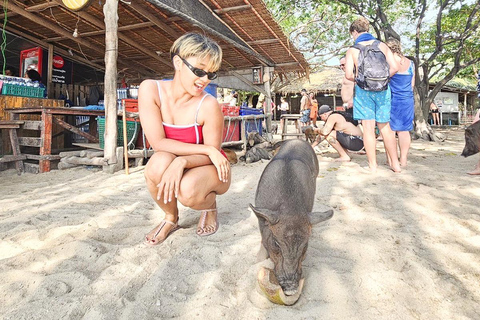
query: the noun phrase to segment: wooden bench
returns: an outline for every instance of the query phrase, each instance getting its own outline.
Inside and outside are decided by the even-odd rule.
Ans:
[[[18,138],[17,131],[24,123],[24,121],[14,120],[10,121],[2,120],[0,122],[0,130],[8,130],[10,139],[13,155],[5,155],[0,158],[0,163],[15,162],[16,170],[19,175],[24,172],[24,164],[23,160],[25,160],[26,156],[21,154],[20,149],[19,139]]]

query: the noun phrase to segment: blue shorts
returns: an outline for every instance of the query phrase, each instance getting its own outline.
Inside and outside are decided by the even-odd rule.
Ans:
[[[391,99],[391,92],[389,86],[387,90],[381,91],[367,91],[362,89],[357,85],[355,85],[354,102],[354,119],[359,120],[375,120],[380,123],[386,123],[390,121]]]
[[[310,117],[311,110],[309,109],[302,111],[302,115],[300,119],[300,122],[305,123],[309,122],[311,120]]]

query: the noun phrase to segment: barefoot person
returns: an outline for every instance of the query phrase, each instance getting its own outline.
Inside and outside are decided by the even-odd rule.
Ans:
[[[175,71],[173,81],[164,81],[146,80],[141,83],[139,90],[139,111],[142,127],[155,152],[146,165],[145,172],[147,187],[153,199],[165,213],[165,217],[160,224],[146,235],[145,242],[151,245],[159,244],[178,228],[178,202],[187,207],[201,211],[196,233],[201,236],[211,235],[217,231],[218,225],[217,217],[216,196],[225,193],[230,185],[230,164],[221,149],[223,126],[223,115],[216,99],[203,91],[211,80],[215,79],[222,60],[222,52],[217,43],[202,35],[194,33],[188,33],[176,40],[171,48],[170,53]]]
[[[390,126],[391,93],[387,80],[397,72],[398,66],[391,51],[385,43],[379,41],[369,33],[369,21],[362,17],[353,22],[349,30],[355,42],[354,46],[350,47],[346,53],[345,70],[345,76],[348,80],[355,81],[353,109],[354,119],[362,121],[364,143],[368,161],[368,171],[373,173],[377,171],[375,125],[377,123],[383,138],[386,151],[391,157],[391,169],[395,172],[402,172],[397,155],[395,135]]]
[[[364,147],[361,128],[358,125],[358,121],[354,120],[348,112],[344,112],[332,111],[328,105],[322,105],[318,112],[322,121],[325,121],[325,125],[320,129],[313,129],[318,135],[312,146],[314,148],[320,143],[323,137],[325,137],[330,145],[339,153],[340,157],[335,160],[337,161],[350,161],[351,159],[346,150],[359,151]]]

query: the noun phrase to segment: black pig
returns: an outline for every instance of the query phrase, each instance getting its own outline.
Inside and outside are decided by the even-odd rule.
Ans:
[[[263,171],[258,184],[255,199],[255,206],[249,205],[257,216],[262,237],[262,250],[267,252],[266,258],[270,257],[274,263],[274,273],[285,295],[289,296],[297,293],[298,287],[302,274],[302,262],[305,257],[312,224],[332,218],[333,210],[329,210],[325,212],[312,212],[315,197],[316,181],[319,170],[317,158],[311,146],[303,140],[288,140],[280,148],[278,152]]]

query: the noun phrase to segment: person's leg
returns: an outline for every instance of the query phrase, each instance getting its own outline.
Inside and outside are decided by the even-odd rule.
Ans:
[[[376,154],[376,148],[375,125],[375,120],[362,120],[362,124],[364,132],[363,133],[363,138],[365,150],[367,157],[369,167],[372,172],[376,172],[377,167]]]
[[[407,166],[407,159],[409,150],[411,143],[411,139],[410,132],[408,131],[397,131],[398,138],[398,142],[400,149],[400,166],[404,167]]]
[[[385,148],[390,160],[390,165],[391,169],[395,172],[401,172],[401,168],[399,163],[397,149],[397,144],[394,131],[392,131],[388,122],[384,123],[378,123],[378,126],[382,135]]]
[[[178,212],[177,201],[172,201],[165,204],[163,200],[163,194],[160,194],[160,198],[157,200],[158,190],[157,186],[160,182],[163,174],[170,164],[175,159],[175,155],[165,152],[157,152],[151,157],[146,166],[144,173],[148,190],[150,193],[153,199],[165,214],[165,220],[169,221],[174,224],[176,224],[178,220]],[[145,241],[149,244],[156,244],[164,241],[174,226],[170,224],[161,223],[147,234]]]
[[[479,161],[476,165],[474,170],[469,172],[468,173],[468,174],[473,175],[480,175],[480,159]]]
[[[434,125],[439,125],[439,113],[433,113],[434,121]]]
[[[351,159],[344,148],[342,146],[337,139],[337,136],[336,131],[331,131],[331,132],[327,137],[327,141],[339,154],[339,158],[335,160],[337,161],[346,162],[351,160]]]
[[[219,181],[216,168],[212,165],[208,165],[190,169],[186,171],[181,181],[178,199],[183,205],[196,210],[202,210],[200,220],[197,229],[197,234],[202,235],[208,235],[216,232],[218,226],[216,204],[216,195],[225,193],[229,188],[231,181],[231,176],[228,177],[228,182],[223,182]]]

